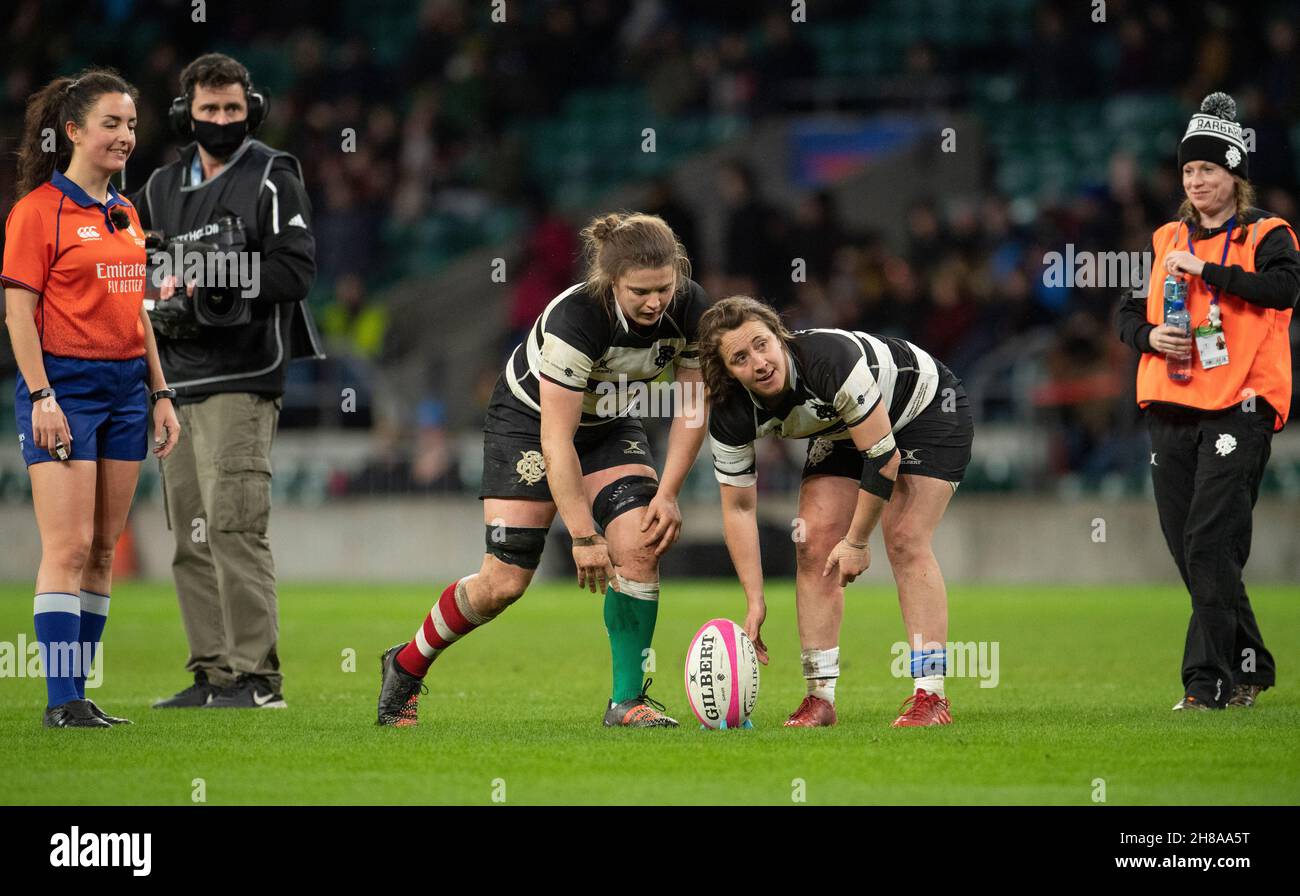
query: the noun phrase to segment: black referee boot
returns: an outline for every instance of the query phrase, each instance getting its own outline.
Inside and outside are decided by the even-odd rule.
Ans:
[[[133,724],[129,719],[113,716],[106,713],[91,700],[88,697],[85,701],[88,705],[91,711],[95,716],[111,725]]]
[[[44,727],[51,728],[107,728],[112,727],[109,723],[95,715],[90,706],[89,701],[82,699],[74,699],[58,706],[50,708],[45,711],[43,721]]]

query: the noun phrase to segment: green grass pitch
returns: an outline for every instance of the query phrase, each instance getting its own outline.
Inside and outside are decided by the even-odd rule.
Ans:
[[[764,632],[773,660],[764,670],[752,731],[702,732],[686,706],[681,667],[691,635],[709,617],[743,615],[743,595],[734,583],[667,582],[657,632],[654,694],[684,723],[680,730],[605,730],[599,724],[608,690],[608,653],[599,598],[568,585],[540,584],[496,622],[450,649],[432,668],[416,730],[374,727],[379,651],[412,634],[435,596],[433,586],[284,585],[280,591],[286,711],[154,711],[149,703],[186,685],[184,639],[169,585],[124,583],[114,590],[102,686],[89,694],[108,710],[137,724],[101,731],[53,731],[40,728],[44,682],[26,677],[0,678],[0,723],[6,745],[0,804],[191,804],[200,778],[208,804],[491,804],[503,797],[507,804],[790,804],[801,794],[809,804],[1092,804],[1101,778],[1107,804],[1300,804],[1300,675],[1300,596],[1293,586],[1251,588],[1257,616],[1282,669],[1279,682],[1252,710],[1172,714],[1188,606],[1186,594],[1175,587],[952,587],[952,640],[998,642],[999,684],[982,689],[977,678],[950,679],[953,726],[895,731],[887,727],[911,682],[891,676],[891,646],[903,638],[895,594],[885,587],[850,587],[846,608],[836,729],[784,730],[780,724],[802,697],[791,583],[769,582],[769,616]],[[32,639],[30,587],[0,585],[0,640]]]

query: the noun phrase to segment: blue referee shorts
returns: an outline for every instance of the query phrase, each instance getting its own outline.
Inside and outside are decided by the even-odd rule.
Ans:
[[[56,394],[55,400],[66,417],[73,440],[70,451],[72,460],[110,459],[128,461],[143,461],[148,453],[149,425],[146,357],[124,360],[93,360],[44,354],[45,372]],[[36,446],[33,438],[30,390],[19,372],[15,398],[16,420],[22,454],[27,465],[55,460],[48,450]]]

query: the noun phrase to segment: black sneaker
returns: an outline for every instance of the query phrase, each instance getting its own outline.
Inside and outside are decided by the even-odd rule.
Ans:
[[[44,728],[107,728],[111,727],[110,723],[96,716],[92,710],[88,700],[81,699],[74,699],[58,706],[46,709],[43,719]]]
[[[133,724],[129,719],[113,716],[106,713],[91,700],[87,698],[85,701],[88,705],[91,711],[95,716],[111,725]]]
[[[265,677],[256,675],[240,674],[232,686],[223,689],[206,704],[203,709],[245,708],[250,709],[282,709],[288,707],[283,696],[272,688]]]
[[[153,704],[153,708],[199,708],[204,706],[221,693],[223,689],[215,685],[210,684],[206,673],[198,670],[195,674],[195,680],[193,684],[170,698],[163,699]]]
[[[632,727],[636,728],[669,727],[673,728],[678,727],[678,722],[665,714],[665,706],[652,698],[648,697],[647,691],[653,680],[647,678],[639,695],[616,704],[610,701],[603,720],[604,727]]]
[[[1258,696],[1267,687],[1258,685],[1239,684],[1235,686],[1231,697],[1226,704],[1230,707],[1253,707]]]
[[[397,727],[412,727],[418,724],[418,700],[421,693],[427,693],[427,689],[422,680],[402,670],[396,662],[396,655],[407,645],[403,642],[390,648],[381,655],[381,688],[378,701],[377,725]]]

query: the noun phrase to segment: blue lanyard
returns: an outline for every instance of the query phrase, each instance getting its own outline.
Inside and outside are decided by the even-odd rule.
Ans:
[[[1225,233],[1225,242],[1221,259],[1220,266],[1225,264],[1229,249],[1232,232],[1235,226],[1235,215],[1229,219],[1227,230]],[[1219,302],[1219,293],[1220,291],[1218,287],[1210,287],[1212,295],[1211,304],[1216,306]],[[1190,225],[1188,228],[1188,249],[1191,254],[1195,255],[1195,251],[1192,243],[1191,230]]]

